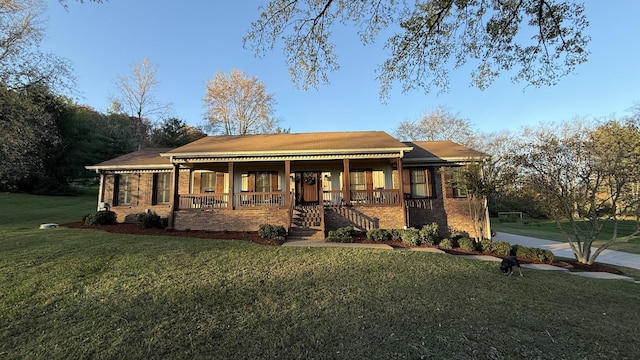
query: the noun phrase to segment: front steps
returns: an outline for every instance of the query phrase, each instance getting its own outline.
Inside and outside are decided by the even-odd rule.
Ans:
[[[308,240],[322,240],[325,238],[324,233],[324,229],[322,229],[322,218],[320,212],[324,210],[319,206],[295,206],[293,213],[292,226],[287,237],[287,241]]]

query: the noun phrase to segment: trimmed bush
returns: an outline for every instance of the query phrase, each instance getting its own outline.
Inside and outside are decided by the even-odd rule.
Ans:
[[[441,248],[446,249],[453,249],[454,247],[454,240],[450,238],[445,238],[441,240],[438,246]]]
[[[262,224],[258,228],[258,233],[261,238],[270,239],[285,240],[284,236],[286,235],[286,231],[284,227],[280,225]]]
[[[425,244],[431,245],[435,245],[437,243],[438,235],[438,224],[436,223],[430,223],[432,224],[425,225],[421,228],[420,233],[421,242]]]
[[[328,232],[328,236],[326,239],[327,242],[335,242],[348,243],[352,243],[353,241],[354,228],[350,226],[346,227],[343,227],[336,230],[332,230]]]
[[[487,239],[484,239],[477,243],[476,244],[476,248],[478,251],[490,253],[493,251],[493,243],[491,240]]]
[[[390,233],[391,240],[396,241],[402,241],[402,230],[400,229],[392,229],[389,231]]]
[[[117,216],[115,212],[108,210],[102,210],[92,213],[88,214],[83,217],[83,223],[90,225],[107,225],[116,224]]]
[[[519,245],[515,245],[512,248],[514,255],[520,258],[533,259],[534,257],[534,253],[533,253],[531,248],[525,246]]]
[[[137,221],[145,228],[162,228],[163,226],[163,222],[161,217],[154,212],[146,212],[148,213],[143,213],[137,214]]]
[[[458,246],[462,249],[466,251],[475,251],[476,249],[476,245],[474,241],[467,237],[463,237],[458,240]]]
[[[412,228],[407,228],[409,229],[404,229],[401,234],[402,242],[408,245],[412,246],[416,246],[420,245],[420,232],[418,229]]]
[[[507,242],[503,241],[499,241],[494,243],[493,242],[492,252],[500,256],[507,256],[511,255],[511,245]]]
[[[366,235],[369,240],[380,242],[386,241],[391,239],[391,235],[389,231],[385,229],[371,229],[367,231]]]
[[[555,261],[555,255],[549,250],[543,250],[545,262],[552,263]]]

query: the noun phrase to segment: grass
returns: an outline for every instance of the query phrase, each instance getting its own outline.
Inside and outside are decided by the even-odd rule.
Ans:
[[[534,220],[528,223],[519,221],[517,222],[501,222],[496,218],[491,218],[491,228],[495,231],[527,236],[550,240],[565,242],[567,241],[557,228],[555,222],[551,220]],[[640,234],[626,241],[618,241],[608,249],[640,254]],[[613,231],[612,223],[604,223],[603,229],[598,239],[594,242],[594,246],[599,246],[612,237]],[[618,237],[632,233],[636,225],[634,221],[628,220],[619,222]]]
[[[505,359],[528,358],[591,358],[608,359],[635,358],[640,351],[636,338],[640,327],[640,294],[637,283],[591,279],[555,272],[525,271],[525,277],[503,277],[494,263],[420,252],[365,249],[268,247],[247,242],[112,234],[94,230],[65,229],[39,230],[29,224],[42,222],[62,222],[74,212],[83,215],[82,206],[68,204],[66,216],[52,207],[48,215],[39,201],[26,205],[17,227],[2,220],[0,234],[0,354],[7,359],[81,359],[86,358],[203,359],[396,358]],[[0,211],[7,212],[6,194],[0,194]],[[36,220],[26,219],[32,206]]]

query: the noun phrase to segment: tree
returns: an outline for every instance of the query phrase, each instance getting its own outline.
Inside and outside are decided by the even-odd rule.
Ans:
[[[488,216],[488,199],[495,191],[496,187],[494,181],[493,174],[487,171],[490,169],[486,165],[485,161],[474,160],[467,163],[461,167],[448,170],[451,174],[453,179],[460,182],[455,184],[465,190],[469,209],[469,216],[474,228],[475,234],[474,239],[479,242],[485,236],[487,231],[486,227]],[[453,175],[457,173],[458,176]]]
[[[156,93],[159,83],[156,76],[158,66],[150,63],[148,58],[144,58],[142,62],[138,64],[135,63],[131,65],[132,71],[132,75],[121,75],[116,78],[115,84],[119,92],[119,99],[114,99],[113,103],[119,104],[133,118],[131,118],[137,141],[138,149],[141,148],[147,135],[147,131],[151,126],[151,116],[163,116],[170,109],[170,104],[162,103],[156,98]]]
[[[565,235],[577,260],[583,263],[592,264],[600,253],[620,239],[628,238],[640,232],[640,223],[637,216],[639,212],[640,202],[630,197],[630,186],[637,181],[637,175],[640,171],[640,130],[630,124],[624,125],[615,119],[596,127],[590,127],[581,122],[566,124],[559,128],[528,129],[527,143],[516,156],[516,163],[522,166],[525,171],[525,180],[532,186],[543,201],[550,217],[555,220],[559,230]],[[592,253],[592,245],[600,233],[604,222],[610,222],[613,226],[613,236]],[[620,235],[618,225],[621,218],[629,214],[636,215],[636,228],[627,234]]]
[[[386,0],[339,1],[331,0],[272,0],[261,8],[262,12],[244,39],[245,46],[250,45],[258,56],[262,56],[281,41],[293,80],[305,89],[317,86],[320,81],[328,83],[328,73],[339,68],[332,38],[332,27],[352,23],[364,45],[375,42],[381,30],[398,31],[387,39],[386,46],[392,54],[378,69],[378,79],[381,83],[381,96],[386,96],[394,82],[401,82],[404,91],[422,88],[427,93],[432,86],[447,90],[450,67],[460,68],[470,60],[476,63],[471,78],[474,85],[484,90],[502,72],[515,72],[512,81],[523,81],[534,86],[553,85],[562,77],[572,72],[576,66],[586,61],[588,54],[587,48],[590,38],[583,33],[588,25],[582,4],[571,1],[549,0],[499,1],[467,0],[419,0],[414,2]]]
[[[445,107],[440,106],[436,108],[431,112],[424,115],[418,120],[400,122],[394,133],[400,139],[412,141],[428,141],[449,140],[471,147],[477,144],[477,139],[471,124],[468,119],[463,119],[453,113]]]
[[[266,87],[255,77],[248,78],[244,72],[234,69],[228,74],[219,71],[207,83],[206,94],[203,100],[206,110],[209,130],[213,133],[228,135],[242,135],[260,133],[275,133],[279,128],[279,120],[272,116],[276,102],[271,94],[267,92]]]
[[[32,190],[31,179],[41,176],[44,171],[45,156],[49,150],[61,141],[55,125],[55,121],[52,115],[41,102],[48,97],[45,88],[33,86],[19,91],[0,87],[0,128],[0,156],[2,160],[2,166],[0,166],[0,190],[4,191],[15,190]]]
[[[490,215],[495,217],[500,212],[507,212],[518,211],[523,212],[532,217],[537,218],[544,217],[536,194],[527,187],[517,181],[520,174],[520,167],[512,162],[512,155],[518,153],[522,145],[517,134],[508,130],[496,133],[488,133],[478,136],[477,150],[491,155],[483,163],[483,172],[486,178],[491,179],[492,189],[487,196]]]
[[[51,54],[46,54],[39,51],[38,47],[44,35],[41,17],[46,7],[40,0],[5,0],[0,2],[0,85],[12,89],[18,89],[36,84],[41,85],[53,90],[60,88],[70,88],[73,82],[73,78],[68,61]]]
[[[159,127],[153,128],[151,136],[151,145],[155,147],[179,147],[206,136],[204,132],[198,128],[187,125],[185,122],[177,118],[167,118]]]

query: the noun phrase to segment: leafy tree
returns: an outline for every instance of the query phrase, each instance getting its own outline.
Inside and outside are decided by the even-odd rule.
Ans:
[[[381,83],[381,96],[386,96],[394,82],[399,81],[405,91],[421,88],[428,92],[432,86],[447,90],[450,67],[460,68],[471,60],[476,68],[471,75],[473,85],[485,89],[502,72],[515,72],[512,81],[524,81],[535,86],[552,85],[587,60],[589,37],[583,34],[588,25],[582,4],[572,1],[548,0],[500,1],[468,0],[419,0],[414,2],[386,0],[339,1],[331,0],[272,0],[261,8],[262,12],[244,39],[245,46],[250,45],[259,57],[281,41],[294,82],[305,88],[317,86],[319,82],[328,82],[328,72],[340,68],[332,39],[332,28],[344,24],[353,24],[364,45],[377,41],[380,31],[397,31],[386,40],[386,47],[392,54],[378,69],[378,79]]]
[[[638,156],[640,144],[640,130],[632,124],[623,124],[615,119],[596,127],[580,122],[565,124],[560,128],[543,127],[536,129],[530,129],[526,132],[527,143],[515,157],[516,163],[524,169],[525,180],[532,186],[543,201],[549,216],[555,220],[559,229],[566,237],[577,260],[583,263],[592,264],[600,253],[621,238],[627,238],[640,232],[640,223],[636,216],[636,229],[630,234],[618,235],[618,222],[625,214],[639,214],[640,202],[632,197],[629,191],[632,185],[637,182],[637,175],[640,171],[640,157]],[[592,252],[592,245],[600,233],[605,221],[611,222],[614,228],[612,237],[599,247],[597,251]]]
[[[426,141],[449,140],[471,147],[477,143],[477,138],[469,119],[463,119],[452,113],[448,108],[440,106],[436,108],[431,112],[426,114],[417,120],[411,121],[402,121],[394,131],[395,135],[401,139],[411,141]]]
[[[170,104],[161,103],[156,97],[156,93],[159,83],[156,77],[157,65],[150,63],[148,58],[144,58],[140,64],[132,64],[132,75],[121,75],[117,77],[115,84],[119,92],[119,98],[114,100],[113,104],[119,104],[131,116],[132,126],[135,132],[138,150],[142,147],[145,139],[147,138],[151,123],[150,117],[155,116],[162,116],[170,109]]]
[[[38,47],[44,35],[41,16],[46,7],[40,0],[5,0],[0,2],[0,85],[12,89],[17,89],[36,84],[44,86],[50,89],[69,88],[73,82],[73,78],[68,61],[51,54],[46,54],[39,51]]]
[[[4,191],[17,190],[25,190],[29,191],[33,189],[31,185],[33,178],[42,176],[44,172],[45,155],[49,149],[57,145],[60,141],[53,116],[48,112],[39,99],[44,99],[46,95],[41,87],[30,87],[19,90],[11,90],[0,86],[0,128],[0,156],[2,160],[2,166],[0,166],[0,190]]]
[[[158,147],[179,147],[206,136],[206,134],[198,128],[187,125],[185,122],[177,118],[168,118],[158,127],[157,127],[152,130],[151,141],[151,146]]]
[[[213,78],[207,82],[206,95],[203,100],[206,109],[206,114],[208,121],[208,129],[213,133],[228,135],[242,135],[260,133],[275,133],[279,130],[278,120],[272,116],[274,110],[275,100],[271,94],[267,92],[266,87],[255,77],[248,78],[244,72],[234,69],[228,74],[217,72]]]

